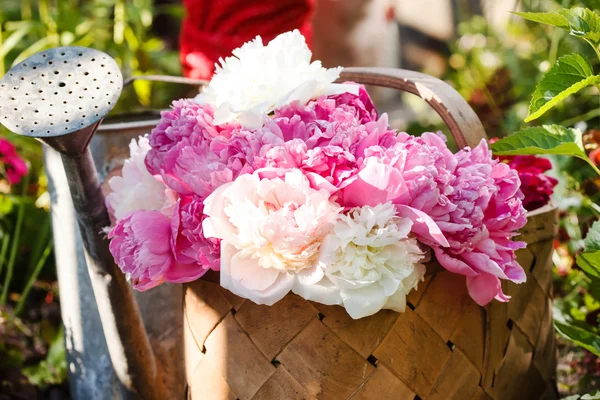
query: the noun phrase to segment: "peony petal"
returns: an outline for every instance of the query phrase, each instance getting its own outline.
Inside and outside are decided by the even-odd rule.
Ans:
[[[440,264],[447,270],[451,272],[467,276],[477,276],[479,273],[470,266],[457,258],[447,254],[444,250],[437,247],[434,247],[433,249],[437,259]]]
[[[482,274],[474,277],[467,277],[467,287],[470,295],[476,303],[482,306],[487,305],[490,301],[496,297],[507,299],[502,301],[506,301],[510,297],[503,295],[500,280],[495,276],[487,274]]]
[[[231,273],[231,269],[234,258],[237,253],[237,248],[224,241],[221,244],[221,259],[220,280],[221,286],[237,295],[250,300],[257,304],[272,305],[283,298],[292,288],[294,284],[294,276],[288,273],[279,273],[276,280],[267,288],[261,291],[249,289],[238,281]]]
[[[296,279],[292,291],[306,300],[316,302],[327,305],[342,305],[342,300],[339,288],[336,287],[330,280],[325,277],[318,282],[313,284],[307,284],[296,276]]]
[[[174,262],[171,266],[165,273],[165,278],[168,282],[175,283],[181,283],[190,282],[200,278],[202,276],[207,272],[209,268],[201,265],[197,263],[183,264],[177,263]]]
[[[421,211],[405,205],[401,205],[397,204],[396,207],[399,216],[411,219],[413,222],[412,231],[431,242],[436,243],[444,247],[448,247],[449,243],[437,224],[434,221],[434,220],[425,213]]]
[[[204,213],[209,217],[203,220],[202,227],[205,238],[216,238],[226,240],[232,243],[236,243],[236,237],[232,234],[235,230],[225,212],[225,192],[233,183],[227,183],[216,189],[208,198],[204,200]]]
[[[476,266],[480,272],[487,273],[496,276],[501,279],[508,279],[508,278],[498,264],[487,255],[482,253],[474,252],[465,252],[460,255],[470,265]]]
[[[406,301],[407,293],[400,289],[400,290],[396,291],[393,295],[389,296],[383,308],[383,309],[387,309],[392,310],[398,312],[405,312],[406,308]]]
[[[312,267],[303,269],[296,273],[296,279],[300,284],[305,285],[313,285],[320,281],[324,276],[323,266],[315,265]]]
[[[527,278],[525,272],[521,266],[515,261],[514,261],[509,264],[505,266],[505,273],[508,279],[515,283],[519,284],[526,282]]]
[[[220,283],[222,287],[231,291],[233,286],[230,270],[231,260],[233,256],[237,253],[237,249],[232,245],[225,241],[221,241],[220,262]]]
[[[284,272],[273,268],[264,268],[259,266],[257,258],[242,257],[239,251],[233,255],[229,268],[232,278],[240,284],[250,290],[262,291],[268,288],[275,283],[281,273]]]
[[[367,280],[348,280],[334,274],[327,273],[327,269],[325,272],[326,275],[332,282],[334,284],[342,290],[357,290],[377,283],[377,281]]]
[[[398,170],[389,165],[374,162],[370,162],[359,173],[355,181],[348,185],[343,191],[343,205],[350,207],[367,205],[374,206],[385,203],[406,194],[407,190],[404,180]]]
[[[387,301],[387,297],[386,297],[378,284],[372,284],[356,290],[341,290],[341,295],[345,309],[353,319],[357,319],[369,316],[374,314],[381,310]]]
[[[156,276],[154,279],[148,280],[139,281],[138,283],[132,283],[132,287],[136,290],[142,292],[151,289],[160,285],[165,282],[165,278],[161,278],[157,279]]]
[[[294,285],[294,276],[290,273],[281,273],[275,283],[270,287],[268,289],[261,292],[246,292],[247,294],[242,296],[251,300],[257,304],[272,305],[280,300],[290,292]]]

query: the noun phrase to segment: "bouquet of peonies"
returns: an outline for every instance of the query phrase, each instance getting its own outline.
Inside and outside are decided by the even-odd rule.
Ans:
[[[501,288],[501,279],[522,283],[526,275],[515,259],[515,251],[526,244],[511,240],[526,222],[518,173],[492,157],[486,142],[452,154],[441,134],[425,133],[417,137],[390,129],[386,114],[379,115],[364,87],[353,83],[336,84],[341,68],[324,69],[318,61],[310,63],[311,55],[302,36],[296,31],[282,34],[264,46],[260,37],[233,51],[233,56],[221,61],[211,82],[197,98],[176,101],[149,135],[131,143],[131,156],[125,163],[120,177],[111,178],[107,204],[116,221],[109,233],[111,253],[137,290],[145,290],[166,282],[194,281],[211,269],[219,272],[222,287],[259,304],[272,305],[291,291],[308,300],[344,307],[353,318],[365,317],[385,308],[404,312],[407,294],[425,277],[426,263],[433,255],[446,270],[465,276],[470,296],[483,306],[493,299],[508,301]]]

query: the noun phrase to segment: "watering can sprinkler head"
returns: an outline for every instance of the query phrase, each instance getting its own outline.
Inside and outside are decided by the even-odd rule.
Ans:
[[[120,95],[123,85],[122,75],[115,61],[109,55],[93,49],[81,47],[58,47],[35,54],[10,69],[0,81],[0,123],[17,134],[37,138],[63,154],[76,155],[80,154],[85,150],[97,128],[106,114],[114,107]]]
[[[67,178],[84,246],[84,251],[89,274],[114,370],[125,393],[151,400],[165,398],[155,358],[130,286],[113,259],[103,229],[111,225],[97,172],[88,145],[105,115],[114,107],[120,95],[123,85],[122,75],[115,61],[106,54],[92,49],[79,47],[59,47],[35,54],[13,67],[0,81],[0,123],[15,133],[39,139],[60,153]]]

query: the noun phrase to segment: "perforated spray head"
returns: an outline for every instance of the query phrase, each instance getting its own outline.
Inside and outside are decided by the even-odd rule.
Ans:
[[[63,153],[76,154],[84,150],[103,117],[114,107],[120,95],[123,85],[122,75],[115,61],[105,53],[88,48],[78,47],[58,47],[38,53],[11,68],[0,81],[0,122],[10,130],[22,135],[38,138]]]

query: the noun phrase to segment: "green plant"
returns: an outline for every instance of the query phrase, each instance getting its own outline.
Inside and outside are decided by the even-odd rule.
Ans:
[[[555,305],[555,327],[561,335],[600,357],[600,333],[598,327],[600,288],[600,221],[596,221],[600,215],[597,190],[589,196],[585,193],[581,193],[581,197],[592,212],[592,218],[595,222],[585,227],[588,231],[575,263],[585,272],[584,284],[588,297],[583,307],[569,307],[567,297]],[[536,85],[525,122],[536,120],[577,93],[584,93],[590,86],[596,90],[600,89],[600,75],[596,74],[592,62],[583,54],[568,54],[558,58]],[[574,157],[584,161],[592,171],[600,178],[600,170],[586,152],[583,145],[582,134],[579,130],[555,124],[525,128],[495,143],[491,147],[496,155],[513,155],[542,154]],[[573,8],[544,13],[515,13],[526,19],[560,28],[581,39],[591,46],[600,61],[600,15],[587,8]],[[582,315],[577,313],[583,308],[587,311]]]

